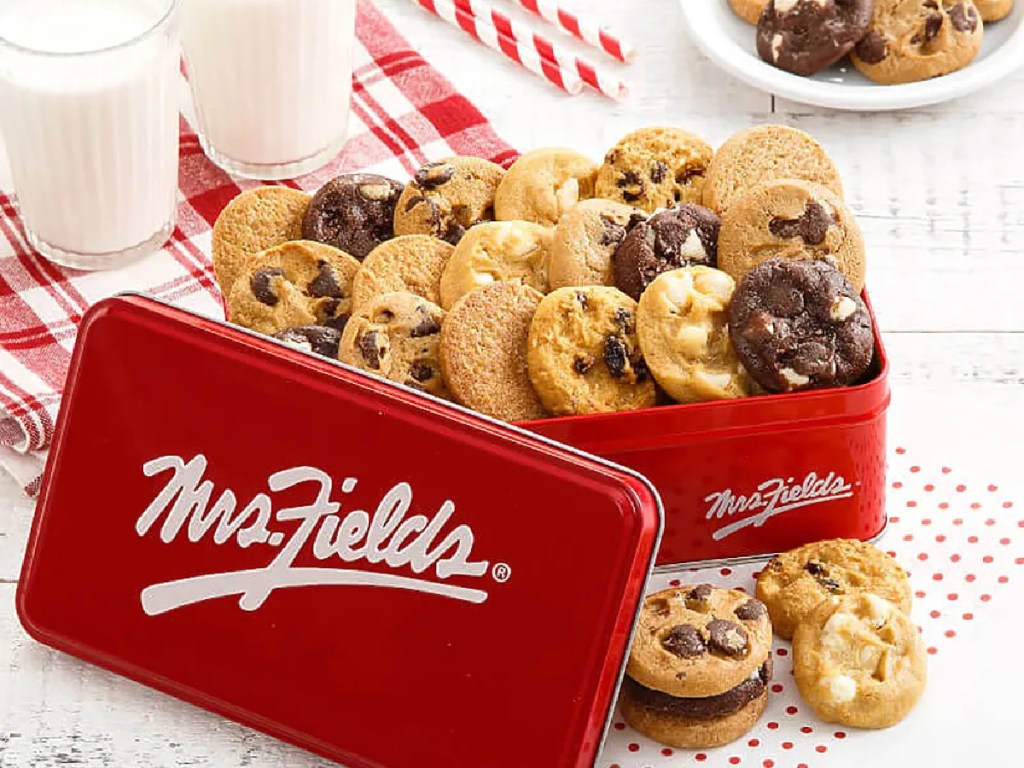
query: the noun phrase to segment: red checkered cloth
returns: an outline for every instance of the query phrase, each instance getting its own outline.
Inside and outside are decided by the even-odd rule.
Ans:
[[[30,250],[13,200],[9,178],[0,174],[0,465],[14,476],[28,495],[36,495],[80,320],[88,307],[96,301],[124,290],[142,291],[200,313],[223,317],[221,297],[213,277],[209,255],[211,228],[219,212],[239,191],[257,184],[236,181],[210,163],[201,150],[186,111],[181,118],[179,218],[172,239],[161,252],[125,269],[96,273],[66,272]],[[320,171],[287,184],[312,191],[338,173],[367,168],[398,178],[406,178],[425,161],[455,154],[482,156],[506,166],[515,154],[498,136],[481,113],[411,47],[368,0],[359,0],[354,60],[351,138],[338,160]]]

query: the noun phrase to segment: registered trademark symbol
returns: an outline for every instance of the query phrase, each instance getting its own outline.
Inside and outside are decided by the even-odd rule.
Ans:
[[[496,583],[505,583],[511,578],[511,570],[510,566],[504,563],[497,563],[492,569],[492,577]]]

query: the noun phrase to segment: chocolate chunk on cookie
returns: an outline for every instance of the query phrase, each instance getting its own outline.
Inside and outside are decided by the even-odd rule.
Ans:
[[[872,16],[873,0],[770,0],[757,25],[756,39],[758,52],[762,59],[781,69],[800,75],[809,76],[830,67],[844,57],[865,34]]]
[[[613,201],[595,198],[581,202],[562,217],[553,233],[549,271],[551,288],[592,285],[612,285],[614,280],[613,269],[613,255],[632,229],[647,218],[645,213],[639,209]]]
[[[389,178],[373,174],[358,173],[339,176],[326,184],[315,194],[303,219],[302,230],[303,238],[328,244],[345,251],[361,261],[377,246],[393,237],[395,209],[403,188],[400,183]]]
[[[302,326],[290,328],[274,334],[274,338],[300,349],[333,359],[337,359],[341,331],[336,328],[324,326]]]

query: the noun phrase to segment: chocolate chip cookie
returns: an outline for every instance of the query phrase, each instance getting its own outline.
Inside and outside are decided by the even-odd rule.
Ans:
[[[785,640],[791,638],[797,627],[825,602],[833,598],[869,592],[891,601],[901,610],[909,613],[912,599],[910,586],[906,573],[892,557],[871,544],[856,540],[835,539],[811,543],[778,555],[768,562],[758,577],[756,595],[767,605],[776,633]]]
[[[646,214],[639,209],[609,200],[595,198],[581,202],[562,217],[553,233],[549,271],[551,289],[572,286],[597,285],[612,285],[614,280],[612,258],[615,251],[636,224],[646,219]]]
[[[457,244],[467,230],[479,223],[494,220],[494,203],[496,191],[505,174],[501,167],[482,158],[470,157],[453,157],[442,161],[429,163],[419,169],[403,192],[395,209],[394,230],[397,235],[421,234],[434,236],[453,245]]]
[[[875,0],[874,12],[867,33],[854,48],[851,59],[856,68],[874,81],[885,84],[894,84],[921,81],[956,71],[971,63],[979,52],[983,37],[983,26],[980,13],[971,0]]]
[[[591,159],[571,149],[557,148],[544,148],[525,153],[511,166],[498,188],[495,198],[495,211],[497,219],[505,221],[523,220],[550,227],[556,225],[564,213],[573,208],[578,202],[594,197],[595,179],[598,167]]]
[[[439,356],[439,340],[444,312],[434,303],[411,293],[394,292],[375,297],[353,315],[345,329],[340,343],[338,357],[341,362],[439,397],[449,397],[441,371]]]
[[[656,400],[655,386],[640,351],[636,336],[636,302],[616,289],[604,286],[586,286],[575,288],[561,288],[546,296],[540,304],[531,324],[528,345],[528,371],[535,390],[547,410],[558,415],[608,412],[652,407]]]
[[[613,255],[614,285],[634,299],[639,300],[645,289],[660,273],[688,266],[699,265],[716,267],[720,224],[718,216],[708,209],[694,204],[682,204],[656,214],[646,221],[638,222]]]
[[[396,205],[403,188],[400,183],[389,178],[373,174],[358,173],[340,176],[328,182],[315,194],[303,219],[302,232],[305,239],[326,243],[349,253],[361,261],[377,246],[394,236],[393,223]]]
[[[752,378],[770,393],[852,385],[865,373],[872,359],[874,342],[871,318],[857,291],[835,268],[823,261],[773,259],[756,266],[739,282],[730,307],[730,336],[738,357]]]
[[[333,359],[337,359],[339,345],[341,337],[341,332],[338,328],[326,326],[301,326],[287,329],[274,334],[274,338],[299,349]]]
[[[246,262],[228,297],[229,321],[267,335],[311,325],[326,325],[339,329],[343,328],[351,311],[352,282],[360,264],[350,255],[324,244],[307,241],[292,241],[250,256]]]
[[[718,242],[718,266],[738,280],[756,265],[771,258],[812,259],[824,260],[838,268],[859,292],[865,284],[866,260],[863,238],[854,214],[841,199],[822,186],[801,180],[785,179],[765,182],[754,187],[735,201],[723,215]]]
[[[712,147],[695,134],[677,128],[651,127],[636,131],[621,139],[607,154],[596,178],[596,196],[633,205],[649,212],[681,203],[701,203],[705,174],[713,155]]]
[[[832,66],[845,56],[864,35],[871,19],[874,0],[770,0],[757,25],[756,41],[758,53],[763,60],[781,69],[800,75],[809,76]]]
[[[735,14],[745,21],[755,26],[768,3],[768,0],[729,0],[729,4]]]
[[[435,304],[440,304],[440,285],[441,277],[454,249],[451,245],[436,238],[424,235],[409,235],[397,237],[378,246],[366,257],[353,282],[353,306],[359,308],[377,296],[393,292],[406,292],[418,295]]]

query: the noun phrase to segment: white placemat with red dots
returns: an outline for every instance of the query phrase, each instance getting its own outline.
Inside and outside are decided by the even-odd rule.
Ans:
[[[947,404],[924,407],[918,402],[911,410],[890,412],[888,509],[891,523],[878,545],[892,554],[910,574],[915,598],[912,615],[920,627],[929,653],[929,683],[922,700],[906,720],[887,731],[864,731],[822,722],[799,696],[793,677],[789,643],[775,638],[775,671],[768,708],[760,721],[742,740],[713,750],[682,750],[663,747],[634,731],[617,715],[596,768],[650,768],[692,765],[710,767],[801,768],[877,765],[963,766],[985,758],[1009,758],[1024,721],[1024,665],[1013,657],[1024,645],[1024,494],[1013,465],[1021,451],[1009,448],[1024,420],[1013,414],[1016,425],[975,420],[959,425]],[[649,592],[684,583],[710,582],[754,593],[754,580],[762,562],[654,577]],[[1019,758],[1002,764],[1020,765]]]

